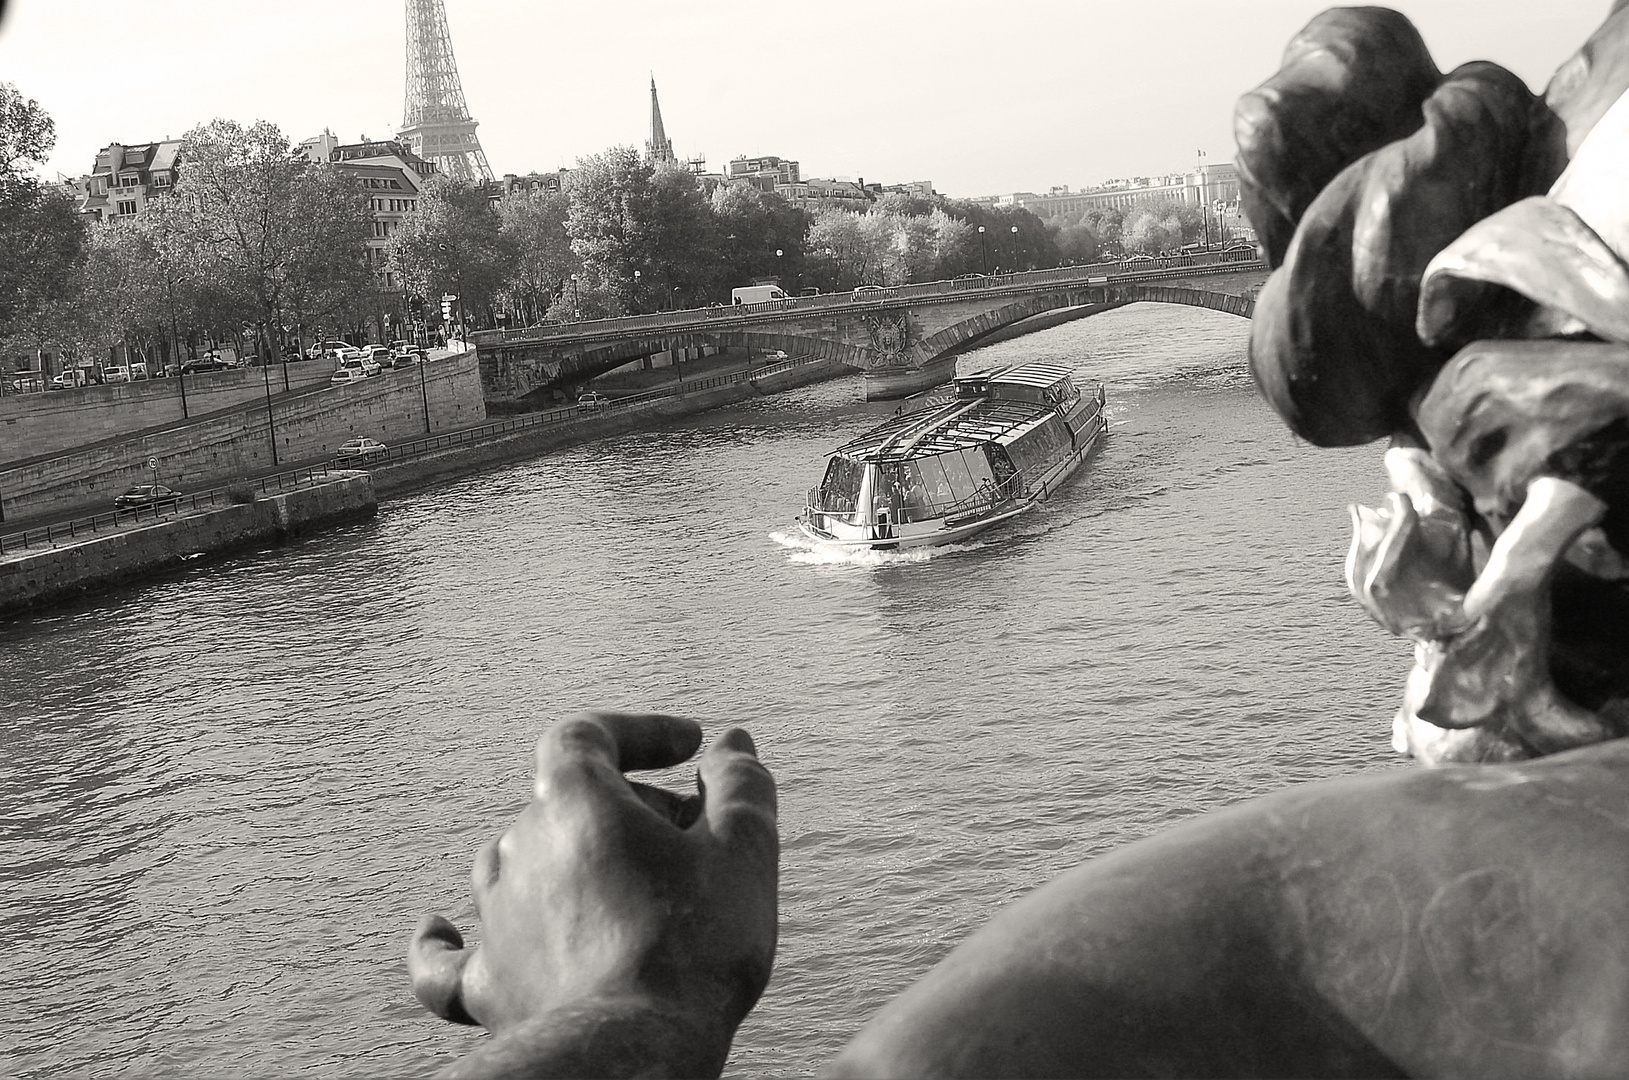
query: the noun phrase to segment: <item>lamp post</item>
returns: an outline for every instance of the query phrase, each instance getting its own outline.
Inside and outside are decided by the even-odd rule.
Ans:
[[[635,269],[633,273],[633,279],[632,306],[636,315],[640,313],[638,300],[640,281],[642,274],[641,270]]]
[[[269,378],[269,364],[262,357],[263,380],[265,387],[266,402],[268,417],[268,427],[271,447],[272,465],[277,466],[279,462],[275,438],[275,424]]]
[[[1018,260],[1018,239],[1017,235],[1019,231],[1018,226],[1014,225],[1010,228],[1013,240],[1013,244],[1011,261],[1012,265],[1010,269],[1016,271]]]
[[[431,416],[428,402],[425,369],[427,362],[427,353],[417,355],[417,365],[420,374],[421,396],[423,406],[426,434],[431,434]]]
[[[980,224],[977,229],[981,244],[982,272],[988,276],[989,270],[986,231],[986,227]]]
[[[1225,248],[1227,241],[1225,223],[1223,215],[1225,204],[1223,200],[1216,200],[1215,206],[1218,222],[1218,245]]]

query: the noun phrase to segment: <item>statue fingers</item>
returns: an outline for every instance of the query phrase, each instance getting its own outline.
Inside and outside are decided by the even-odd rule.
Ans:
[[[621,775],[625,771],[663,768],[681,763],[692,756],[701,743],[701,726],[692,720],[658,714],[642,714],[597,710],[575,714],[551,726],[538,741],[535,757],[536,765],[535,796],[541,800],[558,793],[590,788],[621,795],[632,794]]]
[[[732,851],[766,860],[772,869],[778,857],[777,798],[773,777],[757,758],[753,741],[744,729],[732,728],[723,733],[702,756],[699,766],[698,783],[702,791],[704,816],[701,824]]]
[[[463,971],[474,951],[465,948],[463,936],[455,925],[441,915],[426,915],[410,941],[407,962],[412,989],[416,999],[429,1010],[448,1021],[474,1026],[478,1021],[469,1014],[463,999]]]

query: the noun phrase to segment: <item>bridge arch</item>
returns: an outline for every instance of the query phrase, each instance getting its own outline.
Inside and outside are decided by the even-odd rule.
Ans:
[[[1249,297],[1183,286],[1126,284],[1084,290],[1073,290],[1018,297],[1006,305],[978,313],[943,328],[921,340],[920,345],[924,361],[930,361],[952,351],[960,352],[975,346],[983,339],[1039,315],[1076,308],[1086,308],[1079,317],[1087,317],[1138,302],[1162,303],[1198,307],[1247,318],[1253,317],[1254,299]],[[1058,323],[1036,326],[1037,331]]]

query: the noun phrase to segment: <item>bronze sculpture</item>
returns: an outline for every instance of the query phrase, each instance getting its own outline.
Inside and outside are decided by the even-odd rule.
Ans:
[[[1305,785],[1190,821],[1066,873],[1003,912],[866,1024],[829,1068],[836,1075],[944,1076],[1317,1075],[1621,1075],[1629,1073],[1629,777],[1629,565],[1629,182],[1629,2],[1623,0],[1539,99],[1494,65],[1470,64],[1443,77],[1403,17],[1374,7],[1326,12],[1291,43],[1282,73],[1242,100],[1238,115],[1247,206],[1275,270],[1258,306],[1250,359],[1261,391],[1298,435],[1327,446],[1391,438],[1387,507],[1355,510],[1348,585],[1378,623],[1417,642],[1394,742],[1432,768]],[[427,918],[409,950],[415,994],[444,1018],[485,1024],[495,1036],[446,1075],[692,1075],[719,1071],[735,1029],[766,984],[775,944],[775,793],[746,733],[727,731],[700,760],[700,794],[685,798],[623,780],[622,770],[677,765],[701,745],[700,725],[671,717],[596,713],[555,724],[539,743],[533,804],[475,863],[486,940],[474,954],[446,919]]]

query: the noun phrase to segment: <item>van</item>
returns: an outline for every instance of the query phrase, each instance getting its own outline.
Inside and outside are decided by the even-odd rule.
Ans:
[[[780,287],[773,285],[757,285],[732,289],[732,305],[739,305],[755,304],[781,300],[787,300],[792,299]]]

